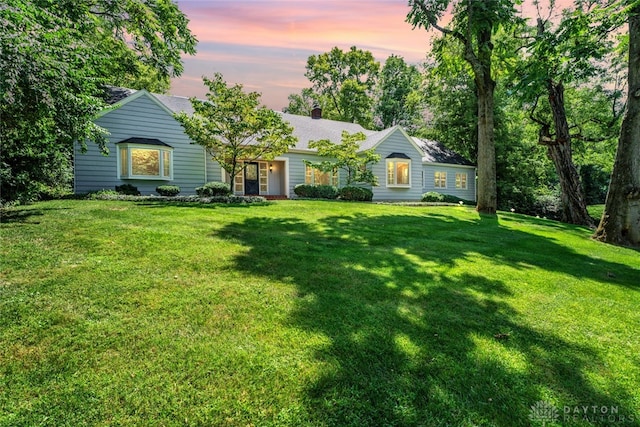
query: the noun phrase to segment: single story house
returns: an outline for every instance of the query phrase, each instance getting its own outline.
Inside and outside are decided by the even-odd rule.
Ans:
[[[322,119],[319,111],[315,110],[311,117],[280,113],[292,125],[298,141],[295,147],[271,161],[258,161],[248,164],[244,173],[237,176],[232,184],[234,193],[244,195],[260,195],[276,198],[294,198],[294,186],[302,183],[344,185],[344,180],[339,171],[333,175],[320,172],[306,165],[305,160],[313,162],[322,160],[308,145],[311,140],[329,139],[339,144],[343,130],[351,133],[362,132],[368,137],[361,145],[361,150],[372,149],[382,158],[373,168],[373,172],[378,178],[379,185],[372,188],[374,200],[419,200],[424,192],[434,191],[476,201],[476,168],[472,163],[437,142],[411,137],[399,126],[380,131],[367,130],[357,124]],[[77,143],[74,155],[74,191],[78,193],[114,188],[118,185],[132,184],[143,194],[153,194],[158,185],[175,185],[181,187],[181,194],[195,194],[195,188],[211,181],[229,181],[227,173],[208,156],[203,147],[192,142],[173,115],[178,112],[194,113],[188,98],[115,88],[111,92],[111,107],[103,111],[96,120],[97,124],[109,131],[108,155],[103,155],[95,144],[87,144],[87,151],[83,153]]]

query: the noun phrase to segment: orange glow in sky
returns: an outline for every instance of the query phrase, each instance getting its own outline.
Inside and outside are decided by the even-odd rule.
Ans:
[[[262,103],[278,111],[288,104],[287,96],[311,85],[304,76],[307,57],[330,51],[335,45],[346,51],[352,46],[371,51],[377,60],[383,63],[392,53],[404,57],[407,62],[417,64],[425,60],[431,35],[422,29],[413,30],[405,20],[408,9],[406,0],[273,0],[178,0],[179,7],[190,20],[190,28],[199,41],[197,55],[184,57],[185,69],[184,74],[172,82],[171,93],[175,95],[204,97],[205,91],[201,77],[221,72],[228,83],[243,83],[245,90],[254,90],[262,93]]]
[[[170,92],[175,95],[203,97],[206,93],[201,76],[211,77],[216,71],[222,73],[227,82],[243,84],[245,89],[262,93],[262,103],[279,111],[288,104],[287,96],[311,85],[304,76],[307,57],[330,51],[335,46],[347,51],[352,46],[371,51],[381,66],[391,54],[402,56],[408,63],[419,64],[425,60],[432,38],[441,34],[413,28],[405,21],[409,8],[405,0],[177,0],[178,5],[190,20],[190,29],[199,41],[197,55],[184,57],[185,70],[182,76],[173,80]],[[531,12],[531,3],[523,7]]]

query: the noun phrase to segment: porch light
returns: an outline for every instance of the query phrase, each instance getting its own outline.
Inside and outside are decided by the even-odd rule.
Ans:
[[[271,163],[269,163],[269,172],[272,173],[273,171],[273,164]]]

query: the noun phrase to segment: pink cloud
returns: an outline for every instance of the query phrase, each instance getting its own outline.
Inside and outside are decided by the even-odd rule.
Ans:
[[[328,51],[335,46],[345,50],[352,46],[371,51],[381,64],[391,54],[401,55],[410,63],[419,63],[425,59],[432,38],[440,34],[422,29],[414,30],[405,20],[409,10],[406,0],[338,0],[177,0],[180,7],[190,20],[190,28],[199,40],[197,57],[185,57],[185,74],[172,82],[172,94],[189,96],[204,96],[204,87],[201,83],[201,76],[221,72],[229,82],[243,84],[246,89],[263,92],[263,101],[272,108],[280,109],[288,104],[287,96],[309,85],[304,75],[307,56]],[[528,16],[535,17],[536,11],[530,0],[521,8]],[[557,0],[559,9],[571,0]],[[539,0],[544,5],[550,0]]]
[[[409,62],[418,63],[425,58],[430,36],[423,30],[412,31],[411,26],[404,21],[408,10],[405,0],[352,1],[330,0],[313,2],[256,0],[214,1],[179,0],[178,4],[190,20],[190,28],[200,42],[197,57],[185,57],[185,72],[182,78],[173,80],[172,93],[198,96],[205,89],[194,85],[202,74],[210,75],[217,71],[223,72],[228,80],[244,84],[246,88],[255,88],[263,93],[263,99],[270,107],[280,109],[286,105],[288,94],[297,92],[309,84],[304,77],[306,61],[309,55],[328,51],[335,46],[345,49],[354,46],[371,51],[381,63],[391,54],[401,55]]]

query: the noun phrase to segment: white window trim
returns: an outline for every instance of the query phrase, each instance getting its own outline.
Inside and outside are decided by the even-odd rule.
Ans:
[[[411,159],[399,158],[387,158],[385,162],[386,187],[391,188],[410,188],[412,185],[412,163]],[[409,169],[408,176],[409,180],[408,184],[389,183],[389,177],[388,170],[390,162],[394,164],[400,162],[404,163],[408,163]],[[397,167],[398,166],[394,165],[394,178],[397,183]]]
[[[456,172],[456,181],[455,186],[456,184],[456,189],[465,190],[469,189],[468,188],[468,174],[465,172]],[[457,186],[458,180],[458,176],[462,176],[463,174],[465,177],[464,181],[464,185],[462,185],[462,180],[460,180],[461,186],[459,187]]]
[[[173,164],[173,147],[155,145],[128,143],[118,144],[117,163],[117,179],[138,180],[145,180],[168,181],[173,180],[174,171]],[[163,152],[169,152],[169,176],[157,175],[158,176],[140,175],[132,175],[131,149],[137,149],[154,150],[159,151],[159,170],[160,172],[164,171],[164,159]],[[126,150],[127,158],[127,175],[122,175],[121,154],[121,150]]]
[[[319,184],[315,183],[315,171],[321,173],[325,173],[329,174],[328,172],[323,172],[319,169],[309,165],[305,163],[305,184],[310,185],[326,185],[324,184]],[[332,182],[335,180],[335,184],[329,184],[337,187],[340,183],[340,177],[339,170],[335,169],[330,175],[330,178]],[[307,171],[309,168],[311,171],[311,183],[308,184],[306,183]]]
[[[434,179],[434,188],[437,189],[447,189],[448,187],[448,175],[447,171],[440,171],[436,170],[433,175]],[[442,186],[437,186],[436,183],[437,182],[435,177],[436,175],[436,173],[444,174],[444,183],[445,183],[444,187]]]

